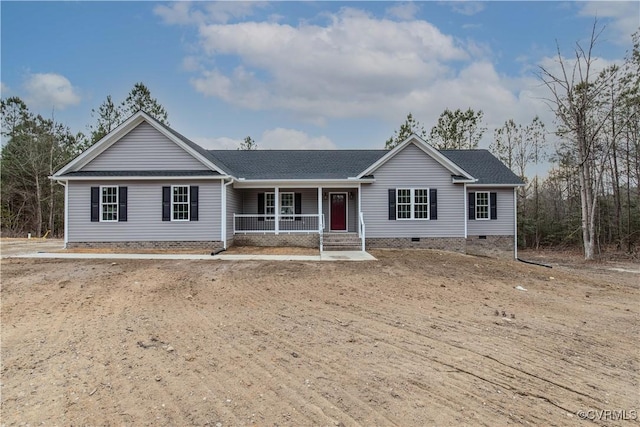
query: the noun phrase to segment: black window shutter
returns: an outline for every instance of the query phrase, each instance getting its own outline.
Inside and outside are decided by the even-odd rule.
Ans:
[[[490,196],[490,218],[493,220],[497,219],[497,193],[491,191]]]
[[[396,220],[396,189],[389,189],[388,192],[388,219],[391,220]]]
[[[475,192],[469,192],[468,195],[468,219],[471,220],[475,220]]]
[[[199,213],[199,209],[198,205],[199,199],[199,186],[190,186],[190,221],[198,221]]]
[[[128,202],[127,198],[128,194],[128,189],[125,185],[125,187],[120,186],[118,190],[118,200],[119,204],[118,209],[118,221],[123,222],[127,222],[127,206]]]
[[[100,208],[100,187],[91,187],[91,201],[90,199],[91,221],[94,222],[99,222]]]
[[[301,214],[302,206],[302,194],[300,193],[295,193],[294,196],[295,214]],[[302,217],[295,217],[295,220],[298,221],[302,220]]]
[[[430,211],[429,215],[431,220],[437,220],[437,189],[430,189],[429,192],[429,203],[430,203],[429,207]]]
[[[162,186],[162,221],[171,221],[171,186]]]
[[[258,214],[262,216],[265,212],[265,193],[258,193],[258,202],[257,200],[258,208]],[[260,217],[259,216],[258,221],[264,221],[264,217]]]

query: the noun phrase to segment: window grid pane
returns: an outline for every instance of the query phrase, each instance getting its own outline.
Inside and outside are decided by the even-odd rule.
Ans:
[[[429,219],[429,189],[396,189],[396,219]]]
[[[173,212],[173,220],[189,220],[189,186],[173,186],[173,202],[172,206]]]
[[[476,219],[489,219],[489,192],[476,192]]]
[[[428,198],[428,189],[414,189],[414,198],[415,202],[414,211],[414,219],[429,219]]]
[[[101,201],[102,203],[102,221],[118,221],[118,189],[117,185],[112,187],[102,187]]]
[[[275,193],[265,193],[265,214],[267,215],[275,215]],[[272,216],[271,217],[267,217],[267,221],[268,220],[274,221],[274,217]]]
[[[412,209],[411,204],[411,189],[397,189],[397,199],[396,203],[397,205],[397,219],[411,219],[411,213]]]
[[[281,202],[280,211],[281,215],[294,215],[294,193],[281,193]],[[294,217],[288,216],[286,217],[282,217],[283,220],[293,220]]]

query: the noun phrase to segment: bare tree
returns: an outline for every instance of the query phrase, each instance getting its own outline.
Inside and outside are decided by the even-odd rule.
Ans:
[[[557,46],[557,63],[560,69],[557,73],[546,67],[540,66],[538,77],[549,90],[551,97],[546,100],[555,114],[559,124],[558,134],[569,142],[577,159],[577,175],[579,184],[581,204],[581,225],[585,259],[590,260],[594,259],[596,214],[599,190],[602,183],[604,160],[610,149],[610,145],[602,141],[600,136],[604,126],[609,118],[610,112],[598,113],[602,106],[603,99],[601,95],[605,90],[610,79],[614,77],[610,72],[598,75],[594,69],[594,61],[593,50],[602,31],[599,29],[595,20],[588,45],[585,49],[580,43],[576,43],[574,61],[566,60]]]

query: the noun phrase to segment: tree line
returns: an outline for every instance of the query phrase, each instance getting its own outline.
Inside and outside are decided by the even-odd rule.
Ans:
[[[64,187],[48,178],[63,166],[103,137],[137,111],[143,110],[168,126],[167,113],[143,83],[136,83],[125,99],[116,105],[110,96],[91,114],[96,122],[88,126],[88,134],[80,132],[74,133],[65,125],[56,121],[54,117],[48,118],[31,112],[25,102],[18,97],[11,97],[0,101],[1,133],[6,142],[0,153],[0,225],[3,236],[25,236],[29,233],[37,237],[47,235],[60,237],[64,233]]]
[[[537,248],[544,246],[582,246],[586,259],[593,259],[608,248],[635,254],[640,238],[640,32],[632,34],[632,48],[621,65],[612,65],[596,72],[594,50],[602,30],[595,21],[587,46],[577,43],[570,59],[565,58],[558,47],[556,59],[557,71],[540,66],[537,76],[547,90],[546,103],[555,115],[555,129],[548,129],[539,117],[533,117],[530,123],[517,123],[511,118],[495,130],[489,149],[526,183],[518,191],[518,246]],[[445,109],[429,134],[410,112],[403,124],[386,143],[386,148],[391,148],[415,133],[437,149],[475,149],[487,128],[482,126],[483,111]],[[543,167],[551,163],[551,169],[542,177]]]
[[[518,191],[518,240],[521,247],[582,246],[588,260],[610,247],[636,254],[640,236],[640,34],[632,34],[632,48],[625,57],[623,63],[596,70],[594,52],[600,32],[595,21],[588,45],[577,44],[569,60],[557,48],[556,69],[539,68],[538,77],[547,90],[546,102],[555,115],[554,128],[550,129],[536,116],[527,124],[508,119],[494,133],[489,149],[526,183]],[[94,121],[88,128],[88,133],[74,133],[61,122],[32,113],[21,99],[14,97],[1,100],[1,130],[6,143],[0,153],[1,200],[0,204],[1,228],[3,236],[46,235],[62,236],[64,221],[64,188],[48,179],[54,172],[114,129],[135,112],[143,110],[168,126],[168,114],[143,83],[136,83],[125,99],[116,104],[110,95],[92,114]],[[483,123],[483,111],[445,109],[429,132],[410,112],[405,121],[384,144],[389,150],[414,133],[438,149],[475,149],[487,130]],[[252,150],[258,146],[248,135],[237,149]]]

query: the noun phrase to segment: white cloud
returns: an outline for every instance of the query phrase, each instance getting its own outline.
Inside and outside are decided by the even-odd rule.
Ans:
[[[69,106],[78,104],[81,99],[76,88],[73,87],[68,79],[61,75],[53,73],[38,73],[28,75],[24,85],[26,92],[26,100],[27,104],[41,107],[53,107],[63,109]]]
[[[196,56],[185,56],[187,57],[183,58],[182,65],[182,69],[188,72],[193,72],[197,71],[201,69],[200,63],[200,59]]]
[[[579,13],[580,16],[591,16],[599,18],[607,18],[612,20],[612,27],[616,33],[613,42],[624,44],[629,44],[633,33],[639,30],[640,26],[640,2],[634,1],[630,2],[626,1],[610,1],[604,2],[588,1],[583,3]]]
[[[225,137],[196,137],[192,140],[202,147],[206,149],[215,150],[215,149],[224,150],[230,150],[237,149],[242,141],[242,139],[236,139]]]
[[[199,25],[200,56],[186,60],[185,64],[195,64],[191,84],[201,94],[223,100],[230,105],[253,110],[286,111],[299,120],[319,126],[325,125],[329,119],[363,117],[383,120],[396,126],[403,122],[409,111],[429,130],[445,108],[483,110],[487,132],[480,146],[487,147],[495,129],[511,118],[522,123],[529,123],[536,114],[552,127],[552,114],[544,103],[545,89],[524,65],[522,75],[509,76],[500,74],[491,60],[493,56],[490,46],[471,39],[461,40],[445,34],[428,22],[421,20],[401,22],[375,17],[365,12],[351,8],[344,8],[333,14],[323,14],[327,24],[311,24],[307,21],[294,25],[270,21]],[[332,148],[334,143],[325,137],[312,137],[298,130],[275,128],[264,132],[260,138],[255,138],[260,148]],[[241,140],[217,139],[210,142],[221,148],[236,148]]]
[[[10,88],[2,82],[0,82],[0,98],[5,98],[10,91]]]
[[[464,15],[471,16],[481,12],[485,9],[485,4],[481,2],[477,1],[454,1],[450,2],[445,3],[449,5],[454,12]]]
[[[335,145],[330,139],[325,136],[313,137],[302,131],[292,129],[278,128],[265,130],[260,137],[255,139],[259,149],[336,149]],[[222,149],[229,150],[237,149],[244,139],[236,139],[225,137],[209,138],[201,137],[199,138],[194,138],[194,142],[206,149]]]
[[[418,5],[414,2],[409,2],[405,3],[400,3],[390,7],[386,9],[386,13],[388,16],[402,20],[412,20],[419,11],[420,9]]]
[[[462,25],[462,28],[466,30],[474,30],[483,28],[483,25],[480,23],[468,23]]]
[[[264,2],[230,1],[225,1],[207,2],[195,5],[187,1],[180,1],[165,5],[166,4],[157,5],[154,9],[154,13],[162,18],[165,23],[172,25],[185,25],[194,24],[201,25],[209,23],[220,23],[224,24],[234,19],[245,18],[252,15],[255,9],[264,7],[268,4]]]
[[[328,138],[324,136],[316,137],[312,137],[304,132],[292,129],[278,128],[264,131],[261,138],[257,141],[259,149],[336,149],[335,144]]]
[[[154,13],[162,18],[165,23],[172,25],[178,25],[199,24],[204,22],[205,18],[204,14],[198,10],[193,11],[189,2],[175,2],[168,5],[161,4],[154,7]]]
[[[230,25],[213,24],[200,27],[202,49],[207,56],[230,55],[237,57],[241,65],[232,70],[208,69],[192,79],[193,86],[203,94],[219,98],[236,105],[257,110],[279,108],[310,116],[349,117],[362,115],[377,111],[391,98],[405,95],[413,90],[452,72],[446,62],[468,59],[468,53],[449,36],[443,34],[427,21],[396,22],[385,19],[376,19],[361,11],[345,8],[330,18],[328,26],[301,24],[297,27],[271,22],[246,22]]]

